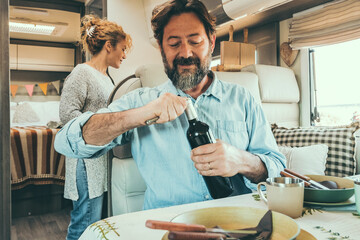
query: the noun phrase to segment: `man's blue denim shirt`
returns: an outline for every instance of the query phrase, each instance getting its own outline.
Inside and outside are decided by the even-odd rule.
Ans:
[[[186,137],[186,132],[189,125],[185,114],[170,122],[136,128],[121,135],[108,144],[101,146],[85,144],[81,131],[82,127],[94,113],[87,112],[70,121],[56,134],[55,147],[58,152],[72,158],[91,158],[104,154],[115,146],[131,142],[131,150],[140,172],[146,183],[147,187],[143,209],[149,209],[202,201],[211,199],[203,178],[196,169],[190,157],[191,148]],[[193,102],[198,114],[199,120],[208,124],[212,130],[215,138],[220,139],[238,148],[259,156],[267,168],[269,177],[278,177],[285,166],[285,158],[278,150],[277,145],[262,109],[260,103],[256,102],[249,91],[237,84],[220,81],[214,74],[214,80],[209,88]],[[182,96],[191,97],[181,91],[176,89],[170,80],[156,88],[143,88],[137,89],[125,95],[111,104],[106,108],[99,110],[98,113],[115,112],[141,107],[167,92]],[[257,186],[244,177],[245,185],[254,191]]]

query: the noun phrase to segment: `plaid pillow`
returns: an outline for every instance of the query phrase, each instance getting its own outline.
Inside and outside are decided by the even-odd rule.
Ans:
[[[325,127],[293,128],[273,127],[272,130],[275,138],[278,145],[283,146],[300,147],[318,144],[325,144],[329,147],[326,165],[325,175],[343,177],[345,176],[354,175],[356,170],[355,151],[355,141],[354,132],[359,128],[359,124],[357,123],[349,126],[339,127]]]

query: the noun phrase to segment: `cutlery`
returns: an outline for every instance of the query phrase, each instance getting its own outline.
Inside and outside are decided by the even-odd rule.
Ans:
[[[235,237],[227,236],[223,234],[215,233],[192,232],[181,232],[171,231],[173,232],[169,232],[168,236],[167,236],[169,240],[237,240],[246,239],[251,240],[249,239],[256,240],[262,240],[267,239],[267,236],[261,235],[255,236],[255,235],[251,238],[249,238],[249,236],[243,238],[241,237]]]
[[[192,232],[205,233],[209,233],[236,234],[246,234],[250,235],[258,233],[257,232],[257,231],[253,229],[249,230],[229,230],[218,228],[207,228],[203,225],[194,224],[178,223],[164,221],[152,220],[147,220],[145,225],[149,228],[166,230],[180,232]]]
[[[288,177],[295,179],[297,179],[299,178],[289,173],[282,171],[279,173],[283,176]],[[308,182],[304,180],[304,183],[305,187],[310,187],[318,189],[318,188],[313,186]]]
[[[213,233],[193,232],[183,232],[171,231],[170,233],[169,231],[168,238],[170,240],[222,240],[227,239],[225,240],[236,239],[234,238],[227,238],[226,235],[217,233]]]
[[[285,167],[284,171],[289,173],[303,180],[308,182],[312,185],[320,189],[327,190],[329,190],[329,188],[324,186],[321,184],[313,180],[312,180],[308,177],[295,172],[286,168]]]
[[[254,230],[258,232],[258,233],[261,233],[255,237],[254,240],[265,240],[269,239],[271,235],[273,230],[272,219],[272,211],[270,210],[268,210],[259,222],[257,226],[255,227],[247,228],[243,230]],[[234,236],[230,235],[232,237],[238,237],[234,239],[240,239],[242,238],[238,236]]]

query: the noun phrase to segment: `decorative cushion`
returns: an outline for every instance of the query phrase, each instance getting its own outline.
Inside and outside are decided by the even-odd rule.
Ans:
[[[36,113],[28,102],[25,102],[25,103],[17,105],[15,110],[12,122],[15,123],[23,124],[39,122],[40,120],[39,116]]]
[[[60,121],[59,112],[59,101],[46,101],[44,102],[28,102],[31,106],[34,111],[36,112],[40,119],[40,122],[44,123],[45,125],[50,121],[55,121],[59,122]]]
[[[12,125],[14,114],[16,110],[17,104],[16,102],[10,102],[10,125]]]
[[[354,175],[356,170],[355,151],[355,140],[354,133],[359,127],[360,124],[356,123],[349,126],[331,127],[320,127],[298,128],[287,128],[272,126],[273,133],[278,145],[283,146],[300,147],[318,144],[325,144],[329,147],[325,173],[325,174],[331,176],[336,176],[340,177]]]
[[[288,169],[293,170],[293,171],[304,175],[308,174],[309,175],[323,175],[325,174],[327,154],[328,152],[328,146],[324,144],[317,144],[319,145],[314,145],[302,147],[293,147],[279,146],[280,152],[285,155],[287,161],[286,165]]]

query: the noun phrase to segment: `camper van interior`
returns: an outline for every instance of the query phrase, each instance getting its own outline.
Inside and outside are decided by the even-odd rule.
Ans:
[[[302,216],[294,219],[273,210],[271,237],[260,239],[360,239],[360,93],[359,56],[360,52],[360,0],[200,0],[216,19],[216,41],[210,64],[211,71],[222,81],[238,84],[248,90],[263,110],[280,151],[286,157],[286,168],[319,181],[330,180],[338,184],[338,189],[323,190],[306,188],[298,197],[304,205]],[[167,0],[0,0],[1,35],[0,90],[1,94],[0,139],[0,239],[9,240],[38,239],[66,239],[72,201],[64,198],[65,169],[65,156],[54,149],[54,140],[62,125],[59,115],[59,104],[65,79],[76,66],[92,57],[84,53],[80,42],[80,19],[87,14],[93,14],[118,24],[131,35],[133,47],[119,69],[109,67],[109,74],[116,84],[106,104],[110,104],[126,94],[139,88],[156,87],[168,80],[163,64],[163,59],[151,26],[152,9]],[[272,209],[270,203],[270,188],[267,184],[267,205],[258,192],[219,199],[148,210],[143,210],[144,199],[148,187],[133,158],[130,144],[114,147],[108,154],[108,190],[104,199],[102,219],[88,226],[80,239],[243,239],[223,235],[205,238],[176,237],[171,229],[155,230],[146,221],[155,220],[204,225],[208,228],[218,225],[226,229],[237,229],[255,227],[268,209]],[[319,200],[315,198],[338,190],[337,196],[346,196],[345,190],[351,190],[348,198],[331,201],[332,195],[326,195],[327,200]],[[263,230],[255,229],[260,237]],[[235,125],[231,131],[236,134]]]

